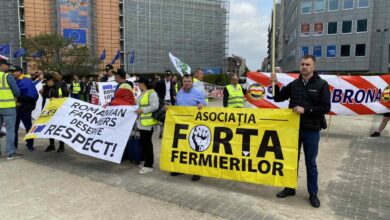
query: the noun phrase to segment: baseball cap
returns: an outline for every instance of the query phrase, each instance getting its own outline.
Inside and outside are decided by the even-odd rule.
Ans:
[[[126,73],[124,69],[121,68],[117,69],[117,70],[114,74],[118,75],[125,78],[126,77]]]
[[[0,59],[0,64],[11,65],[6,59]]]
[[[8,70],[11,72],[20,72],[18,71],[23,72],[22,68],[20,66],[16,65],[12,65],[10,69]]]

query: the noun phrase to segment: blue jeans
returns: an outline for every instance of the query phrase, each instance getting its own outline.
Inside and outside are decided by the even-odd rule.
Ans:
[[[318,152],[320,136],[320,132],[318,131],[314,131],[302,130],[301,128],[299,135],[299,154],[298,158],[300,158],[300,152],[303,145],[303,147],[305,156],[305,160],[307,176],[307,188],[309,193],[312,194],[316,194],[318,191],[318,173],[317,168],[316,159]]]
[[[0,125],[2,125],[4,121],[6,129],[6,141],[7,155],[9,156],[15,153],[15,148],[14,144],[15,132],[16,112],[16,108],[0,108]],[[0,148],[1,150],[1,146],[0,144]]]
[[[31,129],[32,125],[32,116],[31,118],[32,111],[25,111],[21,109],[17,109],[17,114],[15,126],[15,138],[14,145],[16,149],[18,146],[18,133],[21,120],[26,130],[26,133]],[[29,149],[33,147],[34,141],[34,139],[27,139],[26,141],[27,145],[26,145]]]
[[[75,99],[81,100],[81,96],[82,95],[78,94],[71,93],[71,97]]]

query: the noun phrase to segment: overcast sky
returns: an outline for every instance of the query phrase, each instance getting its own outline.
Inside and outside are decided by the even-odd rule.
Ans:
[[[261,62],[267,54],[267,43],[268,27],[270,23],[273,0],[230,0],[230,22],[229,30],[230,34],[229,45],[229,55],[234,54],[242,57],[246,59],[248,68],[253,71],[261,68]]]

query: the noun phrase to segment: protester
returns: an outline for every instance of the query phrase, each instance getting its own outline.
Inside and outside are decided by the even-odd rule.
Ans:
[[[228,85],[224,88],[223,93],[223,105],[224,107],[235,108],[243,108],[244,106],[244,95],[247,91],[237,82],[239,82],[239,78],[237,74],[231,74],[230,76],[230,80],[231,84]]]
[[[171,103],[173,105],[175,105],[176,99],[177,94],[179,90],[181,87],[181,82],[182,81],[178,80],[178,76],[177,75],[173,75],[171,81],[171,85],[172,85],[170,89]]]
[[[39,71],[35,72],[34,77],[32,77],[33,83],[35,85],[39,84],[38,83],[43,81],[43,76],[44,78],[43,74],[44,75],[42,70],[37,70]]]
[[[161,78],[159,74],[155,74],[153,77],[152,83],[151,84],[151,88],[155,89],[156,88],[156,84],[161,80]]]
[[[207,96],[206,91],[203,80],[204,78],[204,72],[200,69],[196,69],[193,78],[193,86],[199,90],[204,93],[205,99],[207,103],[208,101],[208,100]]]
[[[102,80],[102,82],[113,82],[115,81],[114,70],[113,66],[111,64],[107,64],[105,68],[105,72],[106,72]]]
[[[293,108],[293,111],[301,115],[300,121],[299,140],[299,156],[302,145],[304,150],[307,173],[307,188],[310,195],[310,201],[312,206],[316,208],[320,207],[320,201],[317,195],[318,191],[318,174],[316,160],[319,145],[320,133],[321,128],[326,128],[325,114],[329,112],[331,107],[330,98],[330,93],[328,84],[325,80],[321,79],[318,73],[314,72],[316,60],[314,56],[310,55],[306,55],[301,59],[300,68],[300,74],[299,79],[297,79],[287,85],[280,90],[277,84],[277,77],[271,77],[271,82],[275,82],[275,93],[274,100],[277,102],[281,102],[289,99],[289,108]],[[277,194],[278,197],[282,198],[295,195],[296,190],[291,188],[286,188]]]
[[[20,96],[20,91],[18,87],[14,77],[8,73],[9,65],[8,61],[4,59],[0,59],[0,128],[5,122],[6,132],[6,137],[7,159],[9,160],[21,158],[23,155],[16,153],[15,144],[14,146],[15,136],[16,109],[16,103],[15,99]],[[1,154],[1,144],[0,146],[0,156]]]
[[[84,83],[81,81],[77,75],[74,75],[73,78],[74,79],[71,84],[70,87],[71,97],[76,99],[81,100],[81,96],[83,91],[84,91],[85,87]]]
[[[16,111],[17,115],[16,114],[15,133],[15,139],[14,144],[16,149],[18,146],[18,133],[21,120],[26,130],[26,133],[31,129],[32,125],[32,111],[35,109],[38,98],[38,93],[34,84],[32,80],[24,76],[22,67],[15,65],[11,67],[10,71],[16,79],[17,85],[20,91],[20,96],[17,97],[16,107]],[[26,139],[26,145],[29,151],[34,151],[34,139]]]
[[[137,105],[140,107],[134,112],[138,115],[137,122],[137,127],[140,131],[140,140],[141,148],[143,153],[144,163],[138,173],[143,174],[148,173],[154,171],[153,167],[154,161],[153,145],[152,140],[152,135],[154,130],[153,126],[157,125],[158,121],[152,117],[152,113],[158,109],[159,105],[159,101],[157,93],[151,88],[151,81],[147,78],[140,78],[137,82],[139,87],[141,91],[141,95],[137,100]]]
[[[67,97],[69,96],[69,92],[67,88],[67,84],[62,81],[62,77],[59,73],[55,72],[50,72],[52,73],[45,74],[44,79],[46,82],[45,86],[39,91],[43,98],[47,99],[58,98]],[[56,150],[55,146],[54,139],[49,138],[49,145],[46,149],[45,152],[50,152]],[[59,143],[59,147],[57,151],[59,153],[63,152],[65,151],[64,144],[61,140]]]
[[[165,72],[165,76],[163,80],[159,80],[154,87],[154,89],[157,93],[161,104],[170,105],[172,103],[170,91],[171,87],[171,83],[172,73],[170,70],[166,70]],[[163,122],[159,122],[160,131],[159,138],[161,139],[163,135],[164,125],[164,123]]]
[[[386,113],[385,113],[383,117],[379,126],[375,132],[370,135],[372,137],[379,137],[381,133],[385,128],[387,124],[390,119],[390,112]]]
[[[203,92],[194,87],[193,83],[193,79],[191,75],[187,74],[188,75],[184,75],[182,80],[183,84],[182,88],[181,88],[177,94],[176,101],[176,106],[195,106],[199,109],[200,109],[204,106],[208,106]],[[198,175],[193,175],[192,177],[192,181],[196,181],[200,180],[201,177]],[[170,176],[176,176],[182,174],[175,172],[171,172]]]
[[[88,100],[89,100],[87,96],[88,92],[88,83],[86,77],[84,77],[86,76],[82,77],[81,81],[83,85],[84,85],[82,90],[80,92],[80,98],[82,101],[89,102]]]
[[[124,69],[118,69],[115,74],[115,80],[118,84],[115,91],[114,96],[113,98],[109,104],[110,106],[129,105],[135,105],[135,99],[133,91],[133,86],[132,82],[127,81],[126,78],[126,73]]]

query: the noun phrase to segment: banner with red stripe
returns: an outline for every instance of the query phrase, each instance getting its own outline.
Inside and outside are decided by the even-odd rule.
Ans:
[[[372,76],[347,76],[321,75],[321,77],[328,82],[331,93],[331,100],[332,106],[330,114],[343,115],[357,115],[378,114],[390,112],[390,75]],[[248,107],[271,108],[288,108],[288,101],[282,102],[274,102],[272,95],[272,86],[270,80],[271,73],[257,72],[249,72],[247,75],[247,93],[246,97],[248,102]],[[299,77],[299,74],[293,74],[277,73],[278,82],[279,88],[286,85]]]

